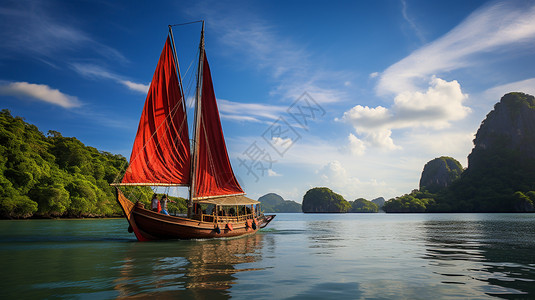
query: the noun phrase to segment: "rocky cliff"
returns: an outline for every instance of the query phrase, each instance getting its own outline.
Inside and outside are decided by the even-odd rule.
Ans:
[[[500,102],[495,105],[493,110],[488,114],[478,130],[474,142],[474,147],[469,157],[469,170],[480,167],[482,162],[481,156],[489,153],[514,152],[526,159],[535,159],[535,97],[522,93],[510,93],[505,95],[501,98]]]
[[[477,132],[474,142],[474,147],[468,158],[468,167],[462,175],[458,183],[454,184],[451,189],[452,194],[458,201],[457,206],[461,211],[502,212],[533,211],[533,205],[532,200],[526,201],[522,194],[535,190],[535,97],[522,93],[510,93],[503,96],[500,101],[486,117]]]
[[[372,200],[370,200],[374,203],[380,208],[382,208],[384,206],[385,202],[386,201],[384,197],[379,197],[377,198]]]
[[[453,158],[444,156],[442,157],[436,158],[428,162],[424,167],[421,177],[419,185],[421,190],[426,190],[430,192],[435,193],[443,189],[448,187],[451,183],[459,177],[463,171],[462,165],[458,161]]]
[[[351,208],[351,204],[347,201],[340,195],[325,187],[317,187],[307,191],[303,198],[302,207],[302,211],[305,213],[344,213],[348,212]]]

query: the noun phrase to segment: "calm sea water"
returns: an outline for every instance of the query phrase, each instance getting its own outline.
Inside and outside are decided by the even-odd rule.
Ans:
[[[209,299],[443,299],[465,298],[482,299],[497,297],[512,299],[535,299],[535,214],[279,214],[271,224],[254,236],[225,240],[174,241],[139,243],[128,231],[125,219],[50,220],[0,221],[0,294],[2,299],[54,298],[95,299],[142,297]]]

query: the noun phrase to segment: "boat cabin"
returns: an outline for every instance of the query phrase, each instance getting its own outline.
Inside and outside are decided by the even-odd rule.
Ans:
[[[198,220],[205,222],[224,223],[233,223],[244,222],[247,220],[252,220],[256,218],[261,214],[260,207],[260,202],[253,200],[242,195],[238,195],[236,196],[229,196],[217,198],[199,200],[194,202],[192,218]]]

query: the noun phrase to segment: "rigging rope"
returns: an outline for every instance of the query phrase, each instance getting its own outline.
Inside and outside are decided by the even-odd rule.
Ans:
[[[176,24],[170,25],[168,26],[172,27],[177,26],[181,26],[191,24],[202,22],[205,20],[197,20],[199,21],[195,21],[183,23]]]

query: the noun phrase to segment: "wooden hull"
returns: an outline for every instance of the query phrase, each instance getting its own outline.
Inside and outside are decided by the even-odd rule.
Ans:
[[[134,204],[123,195],[121,191],[117,189],[117,201],[123,210],[131,228],[139,241],[144,241],[168,239],[198,239],[225,238],[248,235],[256,233],[260,227],[265,227],[274,216],[269,216],[269,221],[262,215],[256,220],[254,220],[255,224],[254,226],[251,221],[233,222],[224,223],[220,222],[206,222],[189,218],[165,215],[143,208],[141,204]]]

